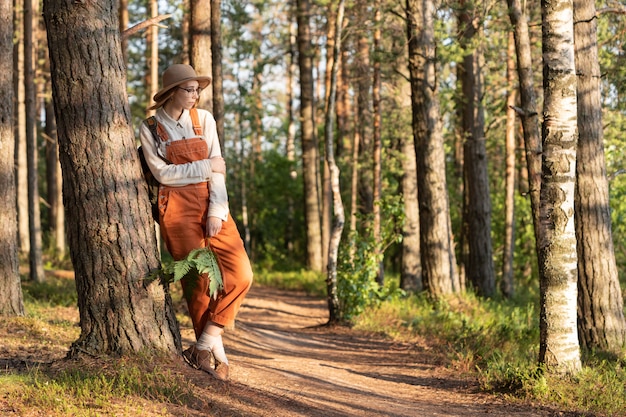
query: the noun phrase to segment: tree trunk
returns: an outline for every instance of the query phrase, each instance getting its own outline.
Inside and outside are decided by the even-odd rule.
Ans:
[[[297,0],[298,41],[300,81],[300,108],[303,173],[305,200],[305,212],[307,236],[307,261],[309,268],[319,272],[323,272],[321,230],[321,223],[319,189],[317,181],[318,175],[318,145],[315,134],[314,119],[315,115],[314,108],[314,91],[312,55],[314,51],[311,41],[310,24],[310,14],[311,6],[308,0]]]
[[[420,258],[420,234],[417,178],[415,145],[414,138],[410,136],[401,138],[402,156],[402,190],[404,205],[404,213],[405,217],[403,226],[402,253],[402,261],[400,281],[400,288],[406,291],[413,292],[418,292],[423,290],[422,279],[422,270]],[[410,94],[403,94],[398,96],[410,97]]]
[[[507,62],[507,97],[505,143],[506,164],[505,175],[505,213],[504,226],[504,243],[502,259],[502,278],[500,286],[501,291],[504,297],[511,298],[514,294],[514,279],[513,262],[515,246],[515,215],[516,161],[516,114],[514,108],[517,96],[516,92],[515,73],[515,45],[513,32],[510,32],[508,39]]]
[[[118,12],[120,28],[120,33],[127,29],[129,25],[129,21],[128,4],[129,0],[120,0]],[[128,41],[126,38],[122,38],[121,46],[122,50],[122,54],[123,54],[126,65],[128,64]]]
[[[368,37],[370,30],[371,20],[367,3],[362,0],[359,6],[357,27],[361,28],[357,41],[357,49],[355,59],[356,93],[356,100],[359,123],[354,125],[360,140],[358,149],[359,149],[358,190],[358,211],[365,216],[373,214],[373,164],[372,160],[373,150],[372,128],[373,124],[370,94],[372,83],[370,56],[370,42]]]
[[[327,283],[327,297],[329,309],[329,323],[335,323],[339,321],[340,315],[339,299],[337,293],[337,266],[338,252],[345,221],[345,216],[340,187],[340,172],[335,160],[333,121],[335,117],[337,82],[337,76],[339,65],[339,54],[341,47],[342,28],[345,5],[344,0],[339,0],[337,15],[335,22],[336,26],[334,31],[336,38],[333,44],[333,54],[330,78],[329,92],[327,99],[325,122],[325,155],[329,170],[332,193],[333,223],[328,246]]]
[[[626,323],[623,310],[623,301],[613,247],[609,201],[609,192],[604,154],[601,95],[601,75],[598,58],[596,9],[594,3],[586,0],[574,0],[576,70],[578,82],[578,125],[579,133],[577,155],[575,217],[578,257],[578,326],[580,343],[588,350],[597,349],[618,353],[626,346]]]
[[[380,59],[375,59],[373,66],[373,87],[372,91],[373,113],[372,172],[373,180],[373,234],[374,240],[377,244],[375,249],[376,255],[380,257],[376,279],[377,283],[382,286],[384,283],[384,274],[382,253],[383,249],[380,244],[382,240],[381,225],[382,173],[382,141],[381,137],[382,123],[381,96],[381,70]],[[375,26],[374,33],[374,51],[377,54],[382,52],[381,43],[381,31],[380,27],[381,15],[381,4],[377,0],[376,8],[374,15]]]
[[[538,253],[539,251],[538,243],[541,238],[542,229],[540,223],[540,203],[542,152],[542,145],[539,127],[539,116],[537,110],[532,62],[531,47],[526,13],[522,6],[521,0],[507,0],[509,8],[509,16],[514,29],[514,34],[517,58],[517,67],[519,80],[520,100],[521,107],[518,112],[522,122],[528,177],[528,184],[535,235],[535,246]]]
[[[146,32],[146,39],[147,47],[145,51],[146,53],[146,60],[148,64],[148,73],[146,77],[146,87],[148,91],[148,108],[153,102],[153,97],[159,90],[159,53],[158,30],[158,25],[151,25]],[[158,16],[158,0],[150,0],[149,9],[149,17],[154,18]],[[151,116],[155,114],[157,110],[149,110],[147,115]]]
[[[224,120],[225,108],[223,92],[222,54],[221,25],[221,0],[211,0],[211,42],[212,64],[212,78],[213,103],[212,112],[216,122],[216,126],[219,140],[222,147],[224,146]]]
[[[16,120],[14,125],[15,141],[15,160],[17,164],[15,174],[17,193],[17,206],[19,250],[21,254],[28,254],[30,250],[28,208],[28,191],[26,137],[25,95],[24,74],[24,41],[23,30],[16,30],[16,40],[14,45],[13,54],[14,63],[13,67],[14,103],[14,116]],[[24,25],[24,0],[14,0],[14,27],[21,29]]]
[[[421,238],[420,243],[423,274],[423,282],[430,295],[437,298],[459,291],[455,257],[452,239],[445,170],[445,155],[437,89],[435,65],[436,61],[434,25],[436,2],[432,0],[407,0],[407,33],[409,52],[409,66],[412,98],[413,130],[417,160],[418,194]]]
[[[45,102],[45,113],[46,157],[47,197],[49,208],[49,222],[50,234],[54,241],[55,255],[57,259],[64,259],[66,247],[65,230],[65,220],[63,203],[62,198],[62,174],[59,161],[58,146],[58,140],[53,102],[51,96],[47,96]],[[49,79],[46,85],[48,86],[47,91],[52,91],[51,83]]]
[[[74,220],[68,224],[68,240],[75,273],[80,316],[81,334],[70,350],[70,356],[85,352],[91,354],[124,354],[147,349],[180,352],[181,339],[168,291],[159,281],[148,279],[148,273],[161,267],[146,188],[137,156],[126,89],[125,65],[121,50],[116,1],[83,3],[69,6],[65,0],[45,1],[44,16],[47,25],[54,101],[57,118],[61,163],[63,175],[63,193],[67,216]]]
[[[19,272],[18,255],[17,212],[15,195],[16,191],[14,174],[15,162],[14,156],[15,142],[13,131],[13,60],[3,59],[0,63],[0,91],[3,91],[3,100],[0,100],[0,316],[24,316],[24,309]],[[8,0],[0,0],[0,56],[9,57],[13,52],[13,27],[12,2]]]
[[[460,20],[461,43],[466,50],[462,65],[462,99],[463,106],[462,117],[464,184],[467,203],[463,221],[467,224],[466,235],[468,252],[465,264],[465,274],[479,296],[492,297],[495,292],[495,276],[491,235],[491,205],[487,167],[487,158],[484,129],[483,88],[482,66],[484,61],[481,42],[483,37],[482,8],[481,2],[469,5],[462,2]]]
[[[287,102],[286,104],[288,120],[287,136],[285,149],[286,151],[286,157],[290,164],[290,177],[291,181],[297,180],[296,161],[296,126],[294,106],[295,97],[294,94],[294,81],[296,77],[297,65],[296,23],[293,5],[290,5],[289,22],[289,56],[287,66],[287,77],[288,77],[286,89]],[[294,250],[295,231],[294,233],[295,202],[294,196],[289,192],[287,197],[288,213],[288,222],[285,240],[286,240],[286,248],[290,253]]]
[[[191,0],[190,5],[190,64],[195,70],[197,74],[212,76],[213,61],[212,57],[211,32],[211,0]],[[213,113],[213,93],[212,88],[207,88],[200,97],[198,106]]]
[[[24,69],[26,129],[26,140],[28,180],[28,208],[30,248],[29,255],[29,275],[31,280],[38,282],[45,282],[45,277],[43,266],[41,221],[40,214],[40,197],[38,185],[38,151],[36,121],[36,95],[35,70],[36,32],[38,28],[38,0],[25,0],[24,5]]]
[[[577,110],[576,87],[577,83],[574,59],[574,45],[572,0],[542,0],[542,28],[544,92],[543,154],[541,200],[541,224],[544,232],[540,241],[539,264],[541,271],[541,284],[540,345],[539,360],[550,372],[576,374],[581,368],[581,363],[576,321],[577,271],[576,235],[574,223],[574,198],[576,174]]]

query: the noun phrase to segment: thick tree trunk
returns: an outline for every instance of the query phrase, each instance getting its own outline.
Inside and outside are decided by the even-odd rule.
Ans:
[[[18,264],[18,251],[17,212],[15,194],[16,190],[14,173],[15,163],[14,155],[15,141],[13,130],[13,60],[3,58],[0,62],[0,91],[3,91],[3,100],[0,100],[0,315],[13,316],[24,316],[24,309]],[[13,29],[12,2],[8,0],[0,0],[0,56],[6,57],[11,56],[13,49]]]
[[[323,272],[321,230],[321,212],[318,182],[318,144],[316,139],[314,121],[314,91],[312,55],[314,51],[311,41],[310,24],[310,12],[311,6],[308,0],[297,0],[298,41],[300,81],[300,110],[304,189],[305,199],[305,212],[307,236],[307,264],[313,271]]]
[[[459,291],[459,284],[456,269],[456,261],[453,247],[445,171],[445,156],[438,98],[435,65],[436,61],[435,48],[434,25],[436,2],[431,0],[407,0],[407,32],[409,51],[409,66],[412,96],[413,120],[413,131],[416,149],[419,198],[422,266],[424,284],[431,296],[438,298]]]
[[[212,54],[212,47],[211,43],[212,39],[211,30],[211,0],[191,0],[190,3],[190,63],[194,68],[197,74],[212,76],[213,61]],[[213,113],[213,93],[212,88],[208,88],[203,92],[197,106]]]
[[[67,216],[74,220],[68,224],[68,238],[75,274],[80,316],[81,334],[70,350],[70,356],[84,352],[92,354],[124,354],[149,348],[172,352],[180,351],[181,343],[178,327],[168,292],[160,282],[147,279],[149,272],[161,267],[145,184],[137,156],[126,90],[125,64],[121,51],[116,1],[72,3],[63,0],[45,1],[44,16],[47,25],[55,110],[57,117],[61,164],[63,173],[63,193]]]
[[[601,96],[600,86],[601,76],[598,57],[596,11],[594,3],[587,0],[574,0],[576,71],[578,78],[578,123],[579,135],[577,153],[577,181],[575,207],[578,260],[578,328],[581,345],[588,349],[598,349],[619,353],[626,345],[626,323],[623,310],[623,301],[613,247],[608,185],[604,155]]]
[[[541,213],[542,238],[539,242],[539,266],[542,271],[541,278],[540,350],[538,359],[551,372],[576,374],[581,368],[580,353],[576,322],[577,270],[576,236],[574,222],[574,200],[576,173],[577,120],[576,77],[574,57],[574,44],[572,0],[542,0],[542,31],[544,87],[543,159],[542,166]]]
[[[483,34],[482,25],[482,10],[484,6],[480,2],[469,5],[463,3],[460,18],[461,43],[466,50],[462,65],[462,99],[463,106],[462,117],[464,184],[467,202],[463,221],[467,224],[466,235],[468,252],[465,263],[465,274],[479,296],[492,297],[495,292],[495,276],[491,235],[491,206],[484,127],[483,90],[482,68],[483,64],[482,39]]]

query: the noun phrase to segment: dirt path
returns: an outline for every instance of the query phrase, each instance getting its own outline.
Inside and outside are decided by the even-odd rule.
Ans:
[[[236,329],[229,331],[225,341],[231,367],[231,381],[227,383],[208,381],[207,389],[219,394],[203,408],[214,415],[277,416],[283,417],[294,416],[354,417],[369,416],[496,416],[500,417],[571,416],[575,414],[540,408],[507,404],[497,397],[479,392],[476,381],[460,377],[442,365],[442,353],[424,346],[396,343],[371,335],[365,335],[345,329],[330,329],[318,326],[326,321],[327,310],[324,301],[291,292],[255,286],[249,295],[239,315]],[[202,386],[207,377],[200,371],[191,371],[194,383]],[[184,347],[194,341],[191,329],[182,329]]]

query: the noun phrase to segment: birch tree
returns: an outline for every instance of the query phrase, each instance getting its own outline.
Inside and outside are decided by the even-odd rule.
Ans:
[[[576,374],[581,368],[581,363],[576,320],[577,280],[577,266],[576,235],[574,223],[574,200],[576,173],[577,119],[577,82],[575,69],[574,46],[573,7],[572,0],[542,0],[542,31],[544,88],[543,147],[541,202],[540,220],[543,231],[539,244],[540,290],[541,295],[540,332],[540,346],[539,361],[552,372]]]

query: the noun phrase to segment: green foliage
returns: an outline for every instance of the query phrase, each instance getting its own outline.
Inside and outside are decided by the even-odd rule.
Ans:
[[[380,285],[377,281],[377,277],[381,271],[381,264],[384,258],[384,251],[394,242],[400,242],[402,237],[400,232],[401,227],[393,221],[387,221],[382,223],[380,241],[376,241],[371,226],[373,221],[366,215],[361,222],[364,226],[365,230],[362,235],[356,230],[347,240],[342,242],[339,254],[337,273],[337,293],[339,301],[340,319],[350,321],[364,312],[366,308],[380,305],[382,301],[390,297],[402,295],[404,291],[393,285]],[[396,219],[401,226],[403,220],[401,198],[393,197],[381,202],[381,219]]]
[[[208,274],[209,284],[209,294],[212,296],[223,288],[223,282],[218,259],[215,253],[208,247],[193,249],[186,258],[176,261],[164,263],[162,270],[154,273],[161,277],[164,281],[169,283],[176,282],[186,277],[197,277],[204,274]]]

